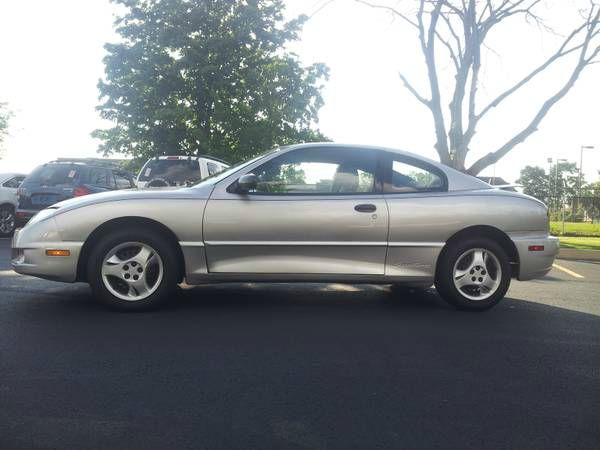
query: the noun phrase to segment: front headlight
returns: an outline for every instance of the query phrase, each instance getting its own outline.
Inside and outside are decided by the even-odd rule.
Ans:
[[[35,224],[44,220],[50,218],[56,214],[57,208],[47,208],[43,210],[42,210],[32,217],[27,224],[27,226]]]

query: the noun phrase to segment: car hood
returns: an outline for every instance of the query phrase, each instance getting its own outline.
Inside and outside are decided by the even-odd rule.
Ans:
[[[94,194],[78,197],[63,201],[50,207],[62,211],[71,210],[102,203],[119,201],[157,199],[155,200],[184,199],[204,199],[209,197],[213,187],[211,184],[206,186],[190,188],[172,188],[149,190],[141,190],[137,189],[112,191]]]

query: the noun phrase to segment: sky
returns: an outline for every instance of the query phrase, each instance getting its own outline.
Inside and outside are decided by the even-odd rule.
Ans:
[[[97,157],[98,142],[89,135],[96,128],[110,127],[110,123],[101,120],[95,108],[98,103],[97,81],[103,76],[104,43],[119,40],[112,27],[118,8],[107,0],[29,0],[0,0],[0,101],[7,101],[14,113],[0,171],[29,171],[38,165],[58,157]],[[330,67],[330,77],[323,92],[325,105],[320,112],[319,128],[335,142],[380,145],[407,150],[436,160],[431,114],[405,90],[398,76],[402,70],[421,91],[427,94],[427,78],[414,32],[405,24],[386,13],[348,0],[286,0],[286,14],[290,18],[302,13],[312,16],[305,26],[300,40],[288,46],[306,65],[321,61]],[[521,168],[528,164],[548,167],[547,158],[565,158],[578,164],[582,144],[597,147],[584,153],[584,173],[588,181],[598,180],[600,167],[600,64],[588,68],[571,92],[548,115],[537,132],[494,166],[483,171],[482,175],[502,176],[511,183],[517,179]],[[513,20],[489,36],[489,51],[485,54],[480,97],[484,103],[517,81],[555,49],[559,38],[521,20]],[[526,123],[545,99],[560,88],[574,62],[566,59],[490,114],[483,122],[473,142],[468,163],[499,147]],[[548,0],[539,12],[558,34],[567,34],[577,21],[577,10],[584,0]],[[450,90],[452,79],[450,68],[441,64],[443,88]],[[405,5],[407,0],[379,0],[391,5]]]

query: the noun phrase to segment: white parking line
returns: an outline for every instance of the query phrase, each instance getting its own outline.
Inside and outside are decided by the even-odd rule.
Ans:
[[[585,277],[571,270],[561,266],[557,264],[553,264],[553,267],[566,273],[569,275],[570,275],[575,278],[583,278]]]

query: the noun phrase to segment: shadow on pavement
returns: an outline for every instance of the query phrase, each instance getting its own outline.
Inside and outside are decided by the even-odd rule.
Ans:
[[[93,301],[86,286],[58,287],[51,296],[41,298],[26,292],[0,306],[0,398],[0,448],[291,448],[295,449],[356,448],[598,448],[599,385],[600,317],[509,297],[489,312],[474,314],[458,312],[446,305],[433,290],[409,295],[392,294],[388,287],[366,285],[228,284],[182,289],[165,309],[141,314],[110,313]]]

